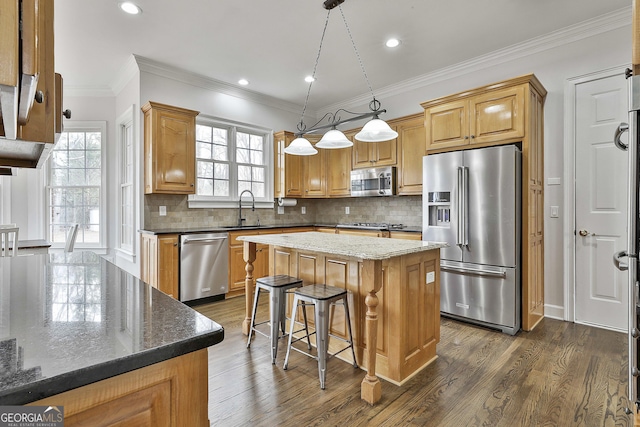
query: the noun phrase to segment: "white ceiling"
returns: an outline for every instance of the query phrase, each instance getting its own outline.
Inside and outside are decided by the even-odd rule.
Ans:
[[[140,56],[233,85],[242,77],[250,80],[247,89],[301,105],[305,99],[308,87],[302,78],[312,73],[327,12],[319,0],[134,0],[143,10],[142,15],[132,16],[119,11],[118,0],[55,0],[55,42],[56,70],[64,76],[65,89],[94,91],[113,88],[117,77],[132,53]],[[347,0],[341,6],[375,93],[379,89],[413,78],[607,14],[630,8],[629,0]],[[344,25],[339,7],[331,11],[325,39],[309,101],[309,108],[319,108],[369,93],[368,88]],[[384,42],[390,35],[401,39],[402,44],[394,50],[385,47]]]

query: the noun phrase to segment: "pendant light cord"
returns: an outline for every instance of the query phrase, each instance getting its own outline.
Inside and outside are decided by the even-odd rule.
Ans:
[[[326,18],[322,34],[318,51],[312,75],[312,80],[309,85],[304,105],[300,122],[298,125],[298,130],[301,132],[305,130],[304,120],[304,116],[306,111],[311,89],[313,82],[315,79],[316,72],[322,48],[323,42],[328,24],[331,10],[329,8]]]
[[[372,96],[373,100],[372,102],[374,103],[378,102],[375,97],[362,60],[360,56],[353,38],[345,16],[340,4],[338,7],[341,13],[345,26],[353,47],[358,60],[362,70],[364,76],[370,92]]]

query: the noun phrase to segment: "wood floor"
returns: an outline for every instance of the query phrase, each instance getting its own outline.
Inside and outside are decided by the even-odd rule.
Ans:
[[[365,372],[337,358],[329,360],[325,391],[320,389],[316,361],[292,351],[288,371],[281,369],[286,347],[282,339],[275,367],[271,364],[267,339],[258,335],[248,351],[241,326],[244,315],[244,297],[193,307],[221,324],[225,330],[225,341],[209,349],[209,416],[212,426],[434,426],[442,427],[483,426],[632,426],[632,418],[624,413],[626,390],[626,338],[623,334],[545,318],[532,333],[520,332],[514,337],[498,332],[442,318],[441,341],[438,347],[438,359],[402,387],[382,381],[382,401],[372,407],[360,399],[360,384]],[[267,317],[267,306],[263,305],[258,312]]]

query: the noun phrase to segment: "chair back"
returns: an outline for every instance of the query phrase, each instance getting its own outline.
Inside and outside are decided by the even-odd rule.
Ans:
[[[18,242],[19,228],[14,224],[8,224],[6,225],[0,225],[0,257],[9,256],[17,256],[18,248]],[[11,250],[11,253],[8,251]]]
[[[67,252],[73,252],[74,247],[77,235],[79,224],[76,223],[71,226],[67,232],[66,240],[65,245],[64,251]]]

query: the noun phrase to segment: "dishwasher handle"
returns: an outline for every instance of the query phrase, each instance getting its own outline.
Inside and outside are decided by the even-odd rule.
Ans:
[[[215,242],[221,240],[225,240],[229,238],[224,236],[222,237],[202,238],[190,238],[184,239],[182,243],[184,244],[195,243],[206,243]]]

